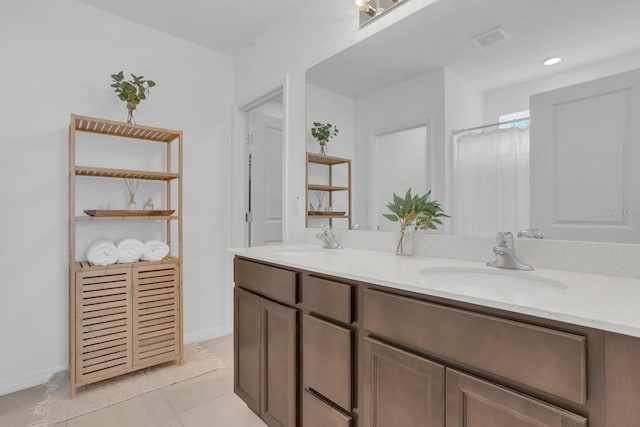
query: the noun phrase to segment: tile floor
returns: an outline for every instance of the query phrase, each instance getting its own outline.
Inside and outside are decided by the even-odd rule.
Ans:
[[[201,343],[208,351],[221,359],[226,368],[167,387],[141,396],[56,425],[56,427],[235,427],[266,426],[233,392],[233,336],[229,335]],[[23,427],[39,418],[29,411],[43,397],[43,388],[34,388],[0,396],[0,427]]]

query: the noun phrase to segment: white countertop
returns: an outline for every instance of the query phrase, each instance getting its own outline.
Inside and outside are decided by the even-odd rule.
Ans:
[[[230,249],[236,255],[282,265],[428,295],[540,317],[633,336],[640,337],[640,280],[620,277],[542,269],[531,272],[509,270],[487,267],[485,263],[419,256],[409,257],[380,252],[351,249],[347,248],[339,252],[331,250],[321,250],[319,245],[300,244]],[[496,282],[496,286],[476,286],[442,279],[438,273],[429,279],[419,273],[422,269],[431,269],[435,272],[444,269],[457,269],[501,275]],[[541,280],[540,287],[529,286],[509,288],[504,286],[512,276]]]

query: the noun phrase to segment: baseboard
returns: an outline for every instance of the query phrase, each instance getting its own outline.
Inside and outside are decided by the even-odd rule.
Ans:
[[[57,372],[68,369],[68,365],[61,365],[29,373],[28,375],[0,380],[0,396],[18,391],[37,386],[42,385],[47,382],[51,375]]]
[[[184,344],[190,343],[204,341],[212,339],[231,334],[233,331],[233,327],[230,323],[229,325],[220,325],[215,327],[192,332],[188,333],[184,335]]]

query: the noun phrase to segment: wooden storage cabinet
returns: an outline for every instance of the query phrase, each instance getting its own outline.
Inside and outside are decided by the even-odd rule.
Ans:
[[[640,427],[637,404],[640,376],[637,363],[640,358],[640,339],[590,328],[432,297],[370,284],[236,258],[235,363],[236,393],[270,425],[301,425],[305,427],[385,427],[389,426],[468,427]],[[296,303],[289,306],[275,302],[277,298],[289,298]],[[301,413],[297,417],[288,415],[299,406]],[[265,369],[273,357],[281,361]],[[275,395],[286,400],[263,401]],[[240,289],[251,280],[251,291]],[[272,296],[260,295],[261,289]],[[263,416],[268,410],[274,417]]]
[[[72,115],[69,130],[69,353],[70,393],[73,398],[78,387],[135,370],[174,360],[182,362],[182,164],[182,132],[76,115]],[[166,225],[166,242],[172,249],[172,254],[161,261],[95,266],[86,261],[76,259],[76,223],[98,224],[104,221],[124,221],[164,221]],[[128,215],[96,217],[76,214],[76,177],[92,177],[91,179],[131,179],[163,182],[166,205],[163,210],[176,210],[175,215],[155,214],[132,216]],[[134,141],[158,143],[163,147],[164,171],[129,170],[76,164],[76,147],[80,134],[100,134],[107,138],[100,141],[114,141],[113,150],[124,150]]]
[[[234,290],[234,392],[257,414],[270,426],[293,427],[298,425],[299,388],[298,359],[299,310],[273,301],[267,298],[274,295],[286,299],[297,294],[297,273],[287,270],[239,259],[234,262],[234,279],[236,283]]]
[[[85,262],[77,263],[75,277],[76,293],[72,310],[75,327],[74,354],[74,386],[78,387],[124,373],[180,358],[181,346],[179,262],[169,259],[162,262],[153,262],[143,266],[136,264],[125,264],[102,267],[92,266]]]

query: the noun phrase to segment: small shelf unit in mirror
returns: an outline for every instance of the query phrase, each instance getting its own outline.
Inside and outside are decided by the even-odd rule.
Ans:
[[[348,228],[351,229],[352,223],[352,205],[351,182],[351,160],[349,159],[312,153],[307,152],[306,159],[306,226],[309,227],[309,222],[310,218],[319,218],[328,219],[329,225],[333,226],[333,221],[337,219],[344,219],[348,221]],[[328,182],[320,184],[320,183],[310,183],[310,165],[314,164],[328,167],[326,178]],[[315,210],[310,208],[310,204],[313,204],[313,199],[310,195],[310,192],[324,192],[328,194],[328,210]],[[335,168],[346,168],[346,185],[336,185],[336,172]],[[346,192],[346,206],[334,206],[335,199],[334,192]]]
[[[71,114],[69,134],[69,361],[70,393],[73,398],[78,387],[162,363],[183,360],[182,281],[182,131],[163,129]],[[136,221],[134,230],[141,230],[144,221],[165,222],[160,227],[167,245],[171,248],[169,255],[160,261],[147,261],[99,266],[79,258],[77,248],[88,227],[94,230],[106,221]],[[90,177],[88,181],[80,183],[93,191],[100,188],[98,180],[128,179],[160,182],[158,189],[163,200],[161,210],[100,209],[87,199],[88,193],[77,192],[77,177]],[[101,157],[96,152],[96,147],[108,150],[110,157],[99,160],[111,166],[114,161],[124,160],[126,165],[155,164],[160,171],[156,171],[90,166],[77,164],[82,152],[94,160]],[[135,150],[141,145],[151,147],[154,154]],[[94,225],[78,228],[78,224],[94,223]],[[117,223],[115,227],[121,231],[125,224]],[[87,134],[102,134],[92,137]]]

